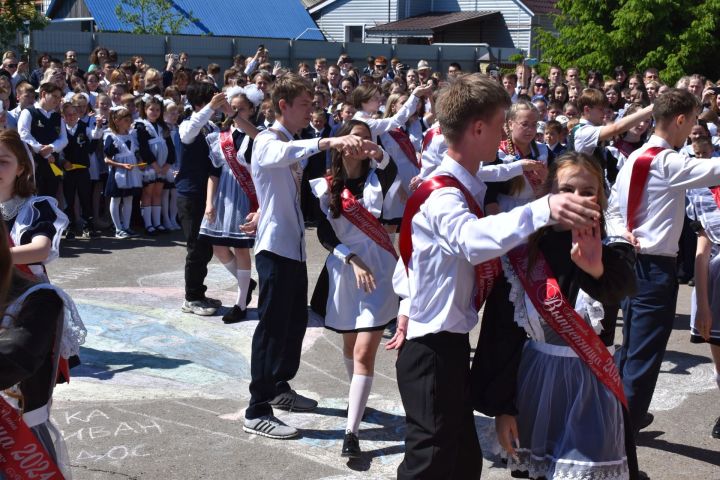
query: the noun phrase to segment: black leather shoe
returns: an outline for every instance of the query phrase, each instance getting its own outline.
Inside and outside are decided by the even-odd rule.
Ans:
[[[639,423],[639,425],[638,430],[642,430],[646,428],[653,423],[654,419],[654,415],[648,412],[642,417],[642,418]]]
[[[222,321],[226,324],[232,324],[240,322],[246,319],[247,315],[247,309],[242,309],[238,306],[234,305],[231,310],[222,317]]]
[[[255,289],[257,286],[257,282],[253,279],[251,279],[250,282],[248,292],[246,298],[246,305],[247,305],[251,302],[252,298],[252,294]]]
[[[359,445],[359,441],[358,436],[350,432],[346,432],[343,443],[342,451],[341,456],[351,458],[359,458],[362,453]]]
[[[712,436],[713,438],[720,439],[720,418],[719,416],[714,427],[712,431]]]

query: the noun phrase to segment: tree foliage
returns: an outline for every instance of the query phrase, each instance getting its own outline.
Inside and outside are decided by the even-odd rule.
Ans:
[[[554,19],[555,33],[538,30],[538,40],[544,62],[556,63],[564,66],[577,65],[581,70],[598,69],[609,73],[617,65],[623,65],[630,71],[634,69],[641,71],[649,67],[659,68],[663,81],[674,82],[684,74],[701,73],[714,80],[720,78],[720,63],[716,62],[713,54],[720,48],[720,0],[559,0],[556,5],[559,12]]]
[[[121,21],[130,25],[134,34],[178,34],[185,27],[196,21],[191,12],[178,12],[170,0],[121,0],[115,10],[116,14]]]
[[[14,44],[17,38],[17,33],[25,29],[25,22],[28,22],[29,30],[38,30],[44,28],[49,22],[48,18],[38,12],[32,0],[0,0],[0,47],[4,49],[9,47]]]

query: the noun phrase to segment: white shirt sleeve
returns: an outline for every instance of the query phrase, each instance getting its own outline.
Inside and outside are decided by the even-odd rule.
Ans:
[[[403,315],[409,317],[410,307],[411,302],[410,299],[409,280],[403,259],[401,257],[397,263],[394,272],[392,281],[393,283],[393,288],[395,292],[401,299],[399,308],[398,315]]]
[[[605,218],[607,239],[614,241],[620,239],[624,240],[623,233],[627,232],[626,223],[619,209],[617,188],[615,183],[612,188],[608,201],[608,206],[605,214]]]
[[[255,139],[253,154],[253,162],[256,162],[259,166],[267,168],[275,168],[289,166],[313,155],[319,153],[319,143],[321,139],[317,138],[302,140],[293,140],[287,142],[277,139],[273,132],[266,130],[258,134]]]
[[[197,112],[194,112],[188,120],[181,123],[179,127],[179,133],[181,142],[187,145],[191,144],[195,139],[202,129],[212,117],[215,112],[209,104]]]
[[[590,155],[598,145],[601,127],[585,124],[576,130],[574,136],[574,146],[576,151]]]
[[[439,240],[440,246],[450,255],[462,256],[472,264],[476,265],[500,256],[526,240],[528,236],[540,228],[554,223],[550,217],[550,210],[547,196],[500,214],[479,218],[470,212],[462,192],[454,188],[442,188],[433,192],[421,208],[435,236]]]
[[[488,165],[481,165],[479,171],[478,169],[477,177],[484,182],[501,182],[506,181],[523,174],[522,165],[519,161],[508,163],[504,163]]]
[[[51,144],[53,148],[53,152],[60,153],[64,149],[68,142],[67,137],[67,131],[65,121],[61,119],[60,129],[60,133],[58,138]]]
[[[381,135],[392,129],[400,127],[405,124],[410,116],[416,111],[418,103],[420,99],[412,94],[398,112],[392,117],[380,119],[362,119],[369,125],[373,137]]]
[[[18,121],[18,132],[22,140],[37,154],[43,145],[38,142],[31,134],[32,116],[30,112],[26,109],[20,113]]]
[[[720,183],[720,158],[714,157],[709,159],[695,158],[687,158],[677,152],[671,151],[665,154],[663,158],[657,159],[655,161],[661,160],[663,172],[668,181],[668,185],[671,189],[684,191],[688,189],[713,186]]]

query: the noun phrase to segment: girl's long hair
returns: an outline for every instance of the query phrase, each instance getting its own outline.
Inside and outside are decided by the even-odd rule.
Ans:
[[[591,156],[586,154],[574,151],[563,154],[550,165],[547,178],[540,195],[545,195],[551,192],[557,181],[558,173],[565,168],[578,168],[588,171],[594,177],[597,182],[598,187],[597,192],[597,202],[600,206],[603,212],[607,207],[607,198],[605,193],[604,184],[605,180],[604,171],[598,160]],[[547,230],[553,227],[543,227],[531,235],[528,240],[528,269],[532,268],[537,258],[539,250],[539,241]],[[601,217],[600,226],[602,236],[602,230],[604,230],[604,217]]]
[[[17,131],[8,129],[6,130],[0,130],[0,143],[12,153],[16,158],[18,163],[23,169],[22,173],[15,178],[14,190],[13,194],[23,198],[31,197],[36,191],[33,161],[24,143],[21,139]]]
[[[330,194],[330,199],[328,208],[333,218],[337,218],[341,215],[342,209],[341,194],[343,190],[347,174],[344,168],[342,156],[342,153],[334,149],[331,154],[331,159]],[[366,123],[358,120],[350,120],[344,124],[336,134],[338,137],[350,134],[354,127],[359,126],[367,129],[370,134],[370,130]],[[369,170],[369,160],[363,160],[363,174]]]

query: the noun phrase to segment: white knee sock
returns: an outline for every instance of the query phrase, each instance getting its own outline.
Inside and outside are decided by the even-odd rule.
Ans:
[[[122,221],[122,218],[120,214],[120,209],[121,197],[112,197],[110,200],[110,212],[111,218],[116,229],[117,232],[124,229]]]
[[[353,374],[349,392],[349,401],[347,423],[346,431],[358,434],[359,427],[367,402],[370,393],[373,380],[373,376],[368,376]]]
[[[150,206],[141,206],[140,211],[141,209],[141,214],[145,228],[149,228],[153,226],[151,216],[152,212]]]
[[[159,205],[155,205],[151,206],[151,212],[152,224],[155,228],[156,227],[161,225],[161,206]]]
[[[353,358],[348,358],[343,355],[343,359],[346,370],[348,377],[348,381],[352,381],[354,370],[354,362]]]
[[[238,269],[236,272],[236,276],[238,283],[238,290],[236,302],[236,305],[243,309],[247,308],[246,302],[246,298],[249,288],[251,276],[251,270],[246,270]]]
[[[162,192],[161,202],[161,206],[162,224],[166,229],[172,227],[169,217],[169,199],[170,193],[169,195],[170,190],[165,188]]]
[[[122,198],[122,215],[124,228],[129,229],[130,227],[131,219],[133,204],[133,196],[127,196]]]

